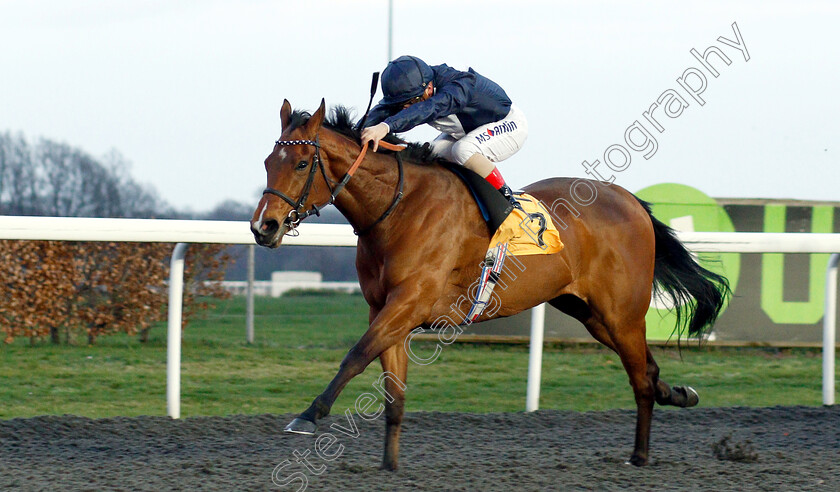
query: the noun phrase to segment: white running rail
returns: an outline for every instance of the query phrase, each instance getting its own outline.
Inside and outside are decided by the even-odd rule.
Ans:
[[[180,418],[180,371],[182,298],[183,286],[183,263],[188,243],[253,244],[254,240],[247,222],[146,219],[118,219],[0,216],[0,239],[31,240],[152,242],[177,243],[171,261],[167,346],[167,412],[171,418]],[[694,252],[776,253],[832,253],[826,276],[826,291],[823,336],[823,404],[834,405],[834,357],[836,338],[837,275],[840,252],[840,233],[751,233],[679,232],[679,238]],[[300,236],[284,238],[284,245],[337,246],[355,246],[357,239],[349,225],[319,224],[300,224]],[[543,342],[544,308],[532,310],[532,345],[530,349],[529,372],[526,400],[526,411],[538,409]]]

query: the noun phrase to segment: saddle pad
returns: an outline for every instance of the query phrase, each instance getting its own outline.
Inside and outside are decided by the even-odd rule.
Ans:
[[[444,161],[438,161],[442,166],[457,175],[467,186],[477,203],[484,219],[487,224],[491,236],[495,233],[501,224],[506,220],[513,209],[511,203],[496,190],[483,178],[471,170],[462,166]]]
[[[489,249],[493,248],[500,243],[508,243],[507,254],[515,256],[522,255],[551,254],[561,251],[564,246],[549,213],[537,199],[525,193],[514,194],[524,210],[514,208],[491,239]],[[545,221],[545,229],[540,235],[541,224],[538,215],[543,217]],[[543,244],[539,244],[541,239]]]

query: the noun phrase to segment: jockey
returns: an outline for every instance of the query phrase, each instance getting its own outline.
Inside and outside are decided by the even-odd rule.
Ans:
[[[509,188],[495,164],[508,158],[519,150],[527,138],[527,121],[524,115],[512,102],[500,86],[470,68],[465,72],[450,68],[445,64],[430,66],[416,56],[402,56],[389,63],[382,74],[382,87],[384,98],[370,111],[366,126],[361,133],[361,143],[371,142],[376,151],[379,141],[389,133],[402,133],[422,124],[428,124],[442,133],[430,144],[434,155],[457,163],[475,171],[512,202],[516,203]]]

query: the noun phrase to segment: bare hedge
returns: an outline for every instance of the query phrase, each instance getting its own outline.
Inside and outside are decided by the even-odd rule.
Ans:
[[[121,333],[131,335],[140,334],[141,341],[147,340],[151,325],[166,318],[167,284],[172,244],[155,243],[64,242],[52,241],[0,241],[0,281],[3,285],[0,300],[0,331],[6,343],[11,343],[15,337],[27,337],[33,342],[49,338],[53,343],[72,342],[86,336],[88,344],[93,344],[99,336]],[[196,299],[205,296],[225,297],[226,293],[216,283],[204,281],[221,280],[224,276],[223,265],[226,261],[222,245],[191,245],[187,255],[185,271],[184,312],[185,323],[201,306]]]

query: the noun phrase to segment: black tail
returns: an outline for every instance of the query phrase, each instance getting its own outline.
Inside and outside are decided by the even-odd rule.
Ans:
[[[675,231],[654,217],[651,212],[650,204],[636,198],[648,213],[654,228],[655,244],[654,295],[664,295],[671,300],[675,308],[677,319],[675,330],[678,340],[687,324],[689,335],[698,336],[713,325],[731,293],[729,282],[726,278],[702,267],[675,235]]]

